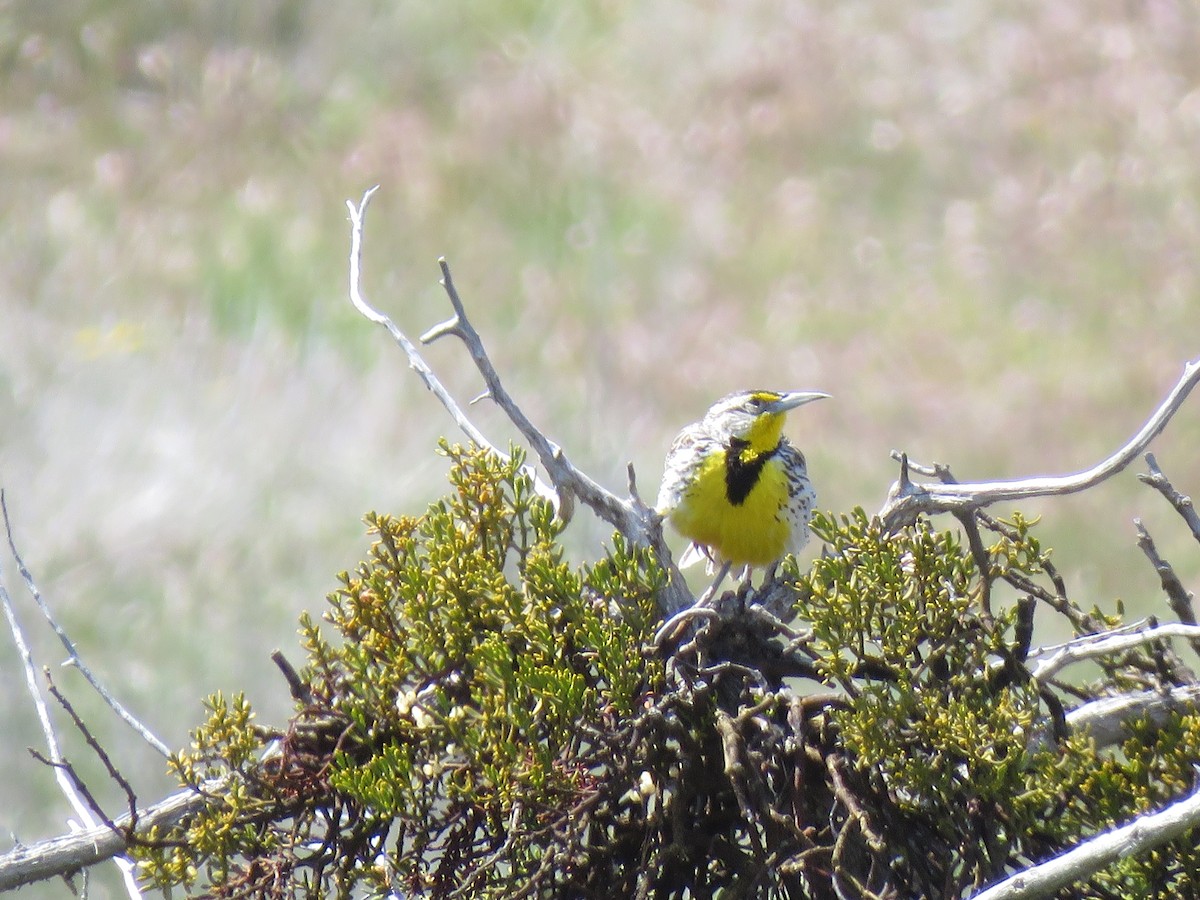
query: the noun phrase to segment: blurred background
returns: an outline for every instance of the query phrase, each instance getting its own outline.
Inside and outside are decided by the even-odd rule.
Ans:
[[[277,647],[299,663],[295,625],[365,553],[364,512],[418,513],[444,489],[437,435],[458,435],[383,331],[355,315],[346,298],[347,200],[380,183],[366,226],[367,294],[414,337],[448,314],[435,260],[444,254],[496,364],[527,413],[591,475],[620,491],[629,460],[652,498],[670,438],[724,392],[743,387],[826,390],[835,398],[793,414],[788,431],[807,454],[824,509],[879,508],[897,471],[888,451],[951,464],[960,480],[1064,473],[1094,464],[1136,430],[1200,349],[1200,14],[1192,3],[1077,0],[959,3],[788,2],[368,3],[9,2],[0,8],[0,472],[19,548],[52,607],[100,678],[170,746],[184,746],[210,692],[246,690],[265,724],[285,721],[290,698],[268,655]],[[1092,492],[1029,507],[1078,601],[1168,616],[1154,573],[1135,546],[1132,519],[1140,515],[1191,588],[1200,574],[1200,552],[1163,500],[1135,479],[1140,463]],[[67,811],[49,773],[24,751],[42,742],[9,638],[0,641],[0,829],[5,847],[63,832]],[[34,648],[148,802],[172,789],[161,761],[102,709],[74,671],[56,668],[63,655],[5,556],[2,575]],[[1200,398],[1193,398],[1154,449],[1181,491],[1200,491]],[[428,361],[463,402],[481,389],[462,346],[448,339],[427,350]],[[67,750],[115,814],[124,804],[59,715]],[[599,554],[608,530],[580,515],[567,536],[580,562]],[[502,447],[513,433],[492,408],[475,407],[478,424]],[[107,869],[91,896],[112,895]],[[61,883],[22,896],[62,896]]]

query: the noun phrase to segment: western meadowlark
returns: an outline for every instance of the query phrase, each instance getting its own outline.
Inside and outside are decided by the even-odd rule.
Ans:
[[[739,567],[771,567],[788,553],[798,552],[807,542],[815,493],[808,478],[804,456],[781,435],[786,411],[830,395],[818,392],[777,392],[760,390],[735,392],[714,403],[702,420],[686,427],[678,434],[668,454],[656,510],[692,543],[681,562],[682,566],[705,555],[713,563]]]

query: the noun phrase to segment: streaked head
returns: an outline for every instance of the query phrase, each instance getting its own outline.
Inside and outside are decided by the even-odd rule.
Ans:
[[[779,392],[763,390],[734,392],[721,399],[710,408],[703,420],[710,431],[726,440],[735,439],[746,442],[753,450],[761,452],[773,449],[779,441],[785,416],[788,411],[804,404],[831,396],[822,392]]]

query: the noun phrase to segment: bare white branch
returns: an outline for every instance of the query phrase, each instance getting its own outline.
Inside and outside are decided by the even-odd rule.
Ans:
[[[1131,650],[1158,640],[1177,638],[1191,640],[1200,640],[1200,626],[1180,623],[1172,623],[1129,633],[1106,633],[1083,636],[1065,644],[1040,651],[1033,655],[1043,657],[1031,670],[1032,678],[1043,682],[1052,677],[1064,667],[1081,661]]]
[[[39,881],[66,875],[115,857],[129,848],[125,831],[132,823],[131,815],[127,814],[114,820],[115,831],[106,825],[92,825],[86,829],[26,846],[19,846],[0,857],[0,893]],[[224,788],[227,780],[217,779],[202,786],[200,791],[189,789],[178,792],[138,813],[135,835],[147,837],[154,828],[166,830],[203,808]]]
[[[410,366],[447,410],[457,425],[474,444],[506,458],[504,453],[492,445],[470,420],[425,362],[416,347],[391,319],[368,302],[361,287],[362,249],[364,218],[368,205],[379,186],[374,186],[365,192],[359,204],[347,201],[351,221],[350,284],[350,298],[356,310],[370,321],[384,326],[409,359]],[[553,498],[554,492],[530,470],[535,485],[542,494]]]
[[[503,410],[536,455],[557,490],[561,502],[559,516],[569,521],[576,497],[633,542],[640,544],[648,543],[649,517],[653,512],[632,500],[625,500],[604,488],[571,463],[560,446],[550,441],[540,429],[532,423],[504,386],[487,353],[481,337],[469,319],[446,260],[442,258],[438,261],[442,274],[442,283],[454,311],[453,317],[425,333],[420,340],[427,343],[446,335],[454,335],[463,342],[486,386],[485,394]]]
[[[1200,790],[1158,812],[1145,814],[1124,825],[1101,834],[1055,858],[1020,872],[974,896],[971,900],[1030,900],[1052,896],[1060,889],[1089,877],[1124,857],[1145,852],[1168,842],[1200,823]]]
[[[1061,495],[1078,492],[1098,484],[1127,467],[1166,426],[1200,379],[1200,359],[1188,363],[1181,378],[1155,412],[1129,441],[1109,457],[1087,470],[1064,476],[1043,476],[1006,481],[949,483],[916,483],[910,480],[907,463],[902,461],[900,477],[892,486],[879,515],[885,526],[893,530],[911,522],[920,514],[964,513],[996,503],[1024,500],[1036,497]]]
[[[1128,725],[1135,721],[1145,721],[1156,727],[1164,726],[1173,713],[1194,713],[1200,705],[1200,685],[1188,685],[1162,690],[1150,690],[1102,698],[1086,703],[1067,714],[1066,720],[1069,731],[1087,733],[1099,747],[1113,746],[1128,738]]]

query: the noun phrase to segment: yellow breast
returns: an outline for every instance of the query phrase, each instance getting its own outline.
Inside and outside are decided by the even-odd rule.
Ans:
[[[669,514],[670,523],[686,538],[710,548],[714,555],[737,566],[767,566],[781,558],[788,551],[792,528],[788,509],[789,489],[783,466],[775,458],[767,462],[759,478],[742,503],[735,505],[728,500],[726,490],[724,452],[711,454],[702,464],[694,480],[678,504]]]

